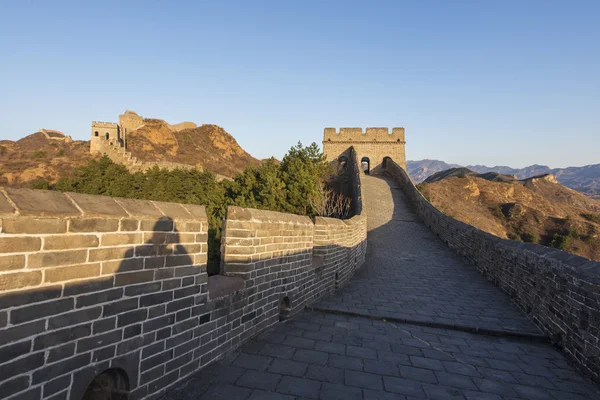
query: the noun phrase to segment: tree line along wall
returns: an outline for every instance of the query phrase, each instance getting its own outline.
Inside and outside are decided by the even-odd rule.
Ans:
[[[344,221],[327,218],[311,218],[279,213],[230,207],[224,222],[222,275],[208,277],[206,270],[207,250],[207,220],[204,208],[200,206],[24,189],[0,188],[0,392],[5,399],[83,399],[90,388],[103,391],[109,387],[128,393],[131,399],[155,399],[179,381],[236,349],[247,340],[343,284],[363,262],[366,249],[366,215],[360,214]]]
[[[404,169],[391,160],[387,160],[385,168],[396,180],[413,205],[415,210],[425,224],[449,246],[469,261],[488,279],[492,281],[506,293],[553,343],[561,348],[567,357],[586,375],[600,383],[600,263],[544,246],[513,241],[500,238],[477,229],[443,214],[424,198],[411,181]]]

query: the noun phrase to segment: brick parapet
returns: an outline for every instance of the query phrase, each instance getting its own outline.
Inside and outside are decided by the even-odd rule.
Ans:
[[[534,244],[522,243],[500,238],[477,229],[443,214],[424,198],[411,181],[406,172],[395,163],[387,161],[386,169],[400,185],[424,223],[450,247],[467,259],[486,277],[503,290],[553,343],[561,348],[567,357],[582,372],[596,381],[600,381],[600,272],[600,263],[561,251]]]
[[[375,141],[380,142],[398,142],[396,141],[404,142],[405,138],[405,131],[403,127],[392,128],[391,133],[388,128],[384,127],[385,128],[367,128],[364,132],[362,128],[340,128],[338,132],[335,128],[324,128],[324,141],[343,142],[351,143],[356,142],[371,142]]]
[[[245,290],[257,294],[259,300],[256,305],[249,304],[249,309],[261,315],[266,314],[267,327],[277,322],[279,317],[278,306],[285,297],[289,303],[288,313],[292,314],[310,304],[344,284],[364,261],[366,248],[366,215],[355,216],[349,220],[316,217],[314,222],[307,217],[269,211],[229,207],[222,235],[222,271],[224,275],[242,278],[245,282]]]
[[[148,396],[153,380],[150,365],[165,371],[180,373],[176,360],[193,360],[194,348],[186,352],[179,350],[180,332],[193,336],[193,329],[210,318],[210,311],[195,315],[202,310],[195,308],[207,303],[207,220],[204,207],[199,206],[24,189],[0,188],[0,353],[11,357],[0,357],[0,385],[3,399],[48,398],[56,394],[79,399],[95,375],[106,369],[115,368],[126,371],[136,398]],[[160,362],[151,361],[158,343],[169,356]]]
[[[206,213],[201,206],[23,189],[0,188],[0,386],[3,398],[13,400],[23,398],[48,399],[55,396],[79,399],[96,375],[108,370],[124,374],[129,382],[130,399],[155,399],[179,381],[236,349],[247,340],[341,285],[363,261],[366,247],[366,216],[359,215],[345,221],[321,219],[315,224],[309,217],[230,207],[222,237],[226,276],[208,277],[206,272],[208,227]],[[322,252],[328,245],[315,243],[325,237],[329,238],[333,253]]]

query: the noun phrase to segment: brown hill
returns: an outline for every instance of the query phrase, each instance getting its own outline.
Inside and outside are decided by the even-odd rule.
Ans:
[[[128,134],[127,150],[139,160],[153,162],[164,161],[192,165],[215,173],[219,176],[232,177],[249,165],[257,165],[261,162],[254,158],[242,149],[234,138],[221,127],[214,125],[203,125],[199,127],[189,122],[173,125],[157,119],[144,119],[142,125]],[[42,130],[16,141],[4,140],[0,141],[0,185],[23,185],[28,186],[34,181],[42,179],[52,183],[69,174],[74,167],[85,165],[91,159],[98,156],[90,155],[90,141],[73,141],[68,137],[57,131],[49,130]]]
[[[596,164],[579,167],[572,167],[551,169],[547,166],[541,165],[531,165],[523,168],[517,169],[506,166],[502,166],[488,167],[484,165],[467,165],[466,168],[472,172],[477,173],[488,173],[492,172],[512,176],[516,176],[517,179],[526,179],[532,177],[550,173],[556,176],[557,180],[562,184],[595,199],[600,200],[600,164]],[[419,183],[438,172],[461,167],[455,164],[448,164],[442,161],[425,159],[427,160],[407,161],[407,171],[413,181]]]
[[[156,119],[145,119],[143,125],[128,134],[127,141],[127,149],[140,161],[167,161],[198,166],[224,176],[231,177],[250,165],[258,165],[260,162],[242,149],[234,138],[222,128],[216,125],[203,125],[198,127],[176,130],[164,121]]]
[[[435,206],[446,214],[480,229],[500,237],[538,243],[548,246],[560,248],[566,251],[600,261],[600,202],[559,184],[554,176],[550,174],[523,180],[497,179],[497,175],[462,173],[458,175],[451,173],[418,186],[426,198]]]
[[[72,141],[63,135],[53,132],[47,137],[41,132],[36,132],[17,141],[4,140],[0,141],[0,185],[18,185],[27,184],[38,179],[44,179],[52,183],[69,173],[74,167],[86,164],[92,157],[89,150],[89,141]]]

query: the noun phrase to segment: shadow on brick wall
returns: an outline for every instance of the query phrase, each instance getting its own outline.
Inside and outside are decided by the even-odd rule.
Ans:
[[[253,266],[254,275],[244,278],[228,276],[207,277],[205,260],[200,264],[189,254],[199,252],[191,247],[203,244],[182,244],[184,233],[178,231],[176,222],[168,217],[154,221],[150,240],[129,246],[122,254],[120,261],[100,261],[98,267],[111,274],[105,277],[62,283],[42,288],[0,294],[0,394],[7,399],[44,399],[49,397],[90,400],[98,398],[125,399],[156,398],[176,382],[232,352],[251,338],[343,285],[358,267],[358,254],[365,245],[364,241],[351,248],[335,245],[316,246],[310,250],[291,252],[281,257],[265,259]],[[82,271],[96,261],[72,267]],[[122,232],[106,232],[101,235],[130,235]],[[71,279],[78,279],[76,272],[69,267]],[[46,274],[55,267],[46,267]]]
[[[186,323],[191,326],[192,315],[191,307],[202,300],[201,289],[196,277],[205,272],[202,265],[195,265],[184,245],[180,244],[180,235],[172,219],[163,217],[155,222],[151,239],[128,248],[110,276],[0,294],[0,392],[3,398],[45,398],[52,394],[70,394],[71,399],[128,398],[128,393],[136,388],[141,377],[140,371],[151,371],[151,364],[162,365],[161,361],[174,358],[174,346],[169,349],[166,342]],[[78,278],[77,268],[84,271],[91,267],[111,271],[114,261],[75,265],[68,271],[58,271],[74,279]],[[41,267],[47,279],[58,269]],[[153,372],[159,374],[160,367]]]

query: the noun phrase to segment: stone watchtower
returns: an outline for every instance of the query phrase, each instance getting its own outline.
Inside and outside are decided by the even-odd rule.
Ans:
[[[92,154],[101,154],[110,152],[110,148],[114,149],[121,148],[125,150],[127,147],[127,138],[128,134],[143,124],[143,118],[136,113],[128,110],[123,114],[119,115],[119,123],[92,121],[92,128],[90,150]]]
[[[364,171],[368,172],[381,170],[384,158],[390,158],[406,170],[405,141],[405,132],[404,128],[392,128],[391,132],[386,128],[367,128],[365,133],[362,128],[341,128],[337,133],[335,128],[324,128],[323,152],[329,161],[337,160],[343,158],[347,158],[349,148],[353,146]]]
[[[92,124],[90,151],[93,154],[106,152],[109,146],[121,146],[122,140],[120,136],[120,132],[119,125],[115,123],[95,121]]]

